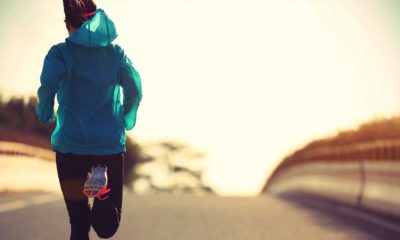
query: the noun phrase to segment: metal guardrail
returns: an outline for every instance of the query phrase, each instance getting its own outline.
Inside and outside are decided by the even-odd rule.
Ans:
[[[400,217],[400,140],[393,140],[391,141],[377,141],[354,144],[349,146],[316,148],[311,150],[300,152],[291,157],[287,158],[287,162],[283,162],[271,176],[264,187],[263,192],[279,195],[291,193],[296,193],[309,194],[351,205],[360,208],[398,217]]]
[[[34,157],[46,160],[53,161],[55,160],[55,153],[51,150],[38,147],[25,144],[21,143],[4,141],[0,141],[0,154],[11,155],[27,156]]]

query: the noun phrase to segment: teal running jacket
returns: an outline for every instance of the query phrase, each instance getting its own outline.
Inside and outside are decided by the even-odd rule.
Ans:
[[[116,39],[117,35],[114,23],[110,20],[102,9],[98,9],[93,18],[85,22],[74,34],[67,38],[65,42],[52,47],[45,58],[41,78],[41,85],[37,92],[39,100],[36,111],[40,121],[46,124],[56,120],[56,127],[51,136],[52,149],[59,152],[87,155],[107,155],[126,151],[125,145],[126,141],[125,130],[130,130],[135,126],[137,110],[142,97],[141,79],[130,60],[125,54],[121,47],[111,43]],[[54,113],[54,99],[57,94],[58,107],[57,114]]]

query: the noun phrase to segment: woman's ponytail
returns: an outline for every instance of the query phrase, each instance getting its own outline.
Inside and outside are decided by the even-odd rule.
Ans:
[[[63,0],[65,16],[65,21],[71,25],[75,28],[79,28],[86,21],[94,15],[88,16],[88,13],[92,13],[92,12],[96,11],[97,7],[93,0]]]

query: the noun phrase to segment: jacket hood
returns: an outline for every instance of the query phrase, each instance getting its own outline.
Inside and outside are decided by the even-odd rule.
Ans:
[[[97,9],[95,15],[90,19],[83,23],[83,25],[72,35],[65,40],[84,46],[89,47],[97,47],[106,46],[110,44],[117,38],[117,34],[116,30],[115,25],[108,17],[105,12],[101,9]]]

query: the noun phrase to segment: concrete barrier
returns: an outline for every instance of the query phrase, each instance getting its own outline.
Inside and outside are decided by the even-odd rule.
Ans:
[[[365,179],[365,183],[362,194],[361,198],[361,206],[365,208],[384,213],[400,217],[400,162],[371,162],[369,161],[364,163]]]
[[[358,162],[339,163],[313,162],[289,168],[280,174],[269,187],[268,192],[275,194],[294,193],[310,194],[342,202],[353,206],[357,206],[361,187],[360,179],[359,164]]]
[[[279,195],[290,194],[307,194],[331,200],[355,207],[399,218],[400,214],[400,142],[396,141],[383,141],[358,144],[352,146],[318,149],[312,152],[301,153],[295,160],[291,159],[291,162],[282,165],[273,174],[266,184],[263,192]]]
[[[33,146],[21,143],[4,141],[0,141],[0,154],[13,155],[29,156],[39,158],[45,160],[54,161],[55,159],[55,153],[51,150]]]

